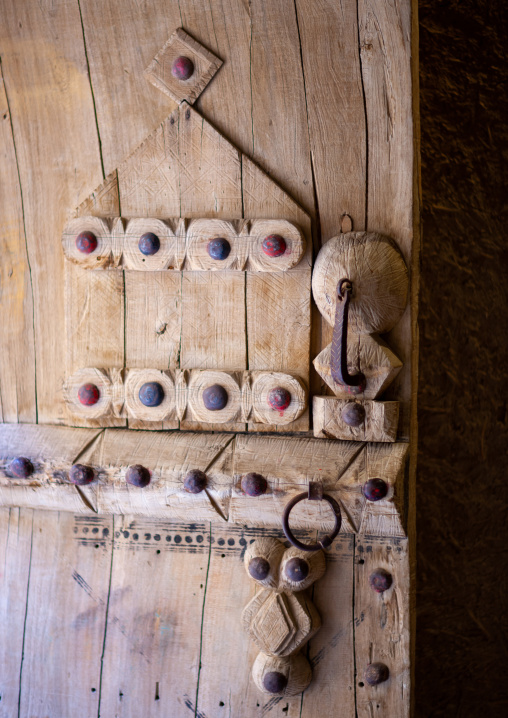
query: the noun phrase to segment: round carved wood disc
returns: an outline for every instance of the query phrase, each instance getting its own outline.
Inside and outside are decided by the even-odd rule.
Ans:
[[[352,232],[332,238],[321,248],[314,266],[312,285],[314,299],[320,311],[330,324],[334,325],[337,287],[338,281],[346,277],[353,283],[353,292],[349,310],[349,323],[351,330],[357,333],[383,333],[392,329],[402,316],[407,302],[408,284],[408,271],[404,260],[399,250],[390,238],[376,233]]]

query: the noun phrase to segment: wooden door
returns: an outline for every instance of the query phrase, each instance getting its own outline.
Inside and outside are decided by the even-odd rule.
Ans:
[[[0,631],[0,716],[55,717],[72,715],[200,717],[322,716],[409,716],[410,708],[412,506],[415,451],[416,323],[418,276],[418,183],[415,120],[415,12],[410,0],[263,1],[1,0],[1,147],[0,406],[0,523],[4,557]],[[340,505],[342,524],[312,585],[302,594],[254,581],[243,568],[260,539],[285,541],[281,522],[285,505],[312,484],[318,484]],[[322,627],[295,654],[313,677],[305,691],[269,690],[252,669],[260,655],[259,632],[244,630],[243,610],[262,590],[299,630],[294,600]],[[366,376],[366,388],[352,395],[333,378],[335,287],[345,270],[354,274],[347,362]],[[325,501],[301,502],[291,515],[296,538],[309,544],[332,530],[333,520]],[[266,661],[291,684],[298,670],[274,653]],[[218,385],[223,393],[204,400],[205,389]],[[352,404],[362,420],[345,420]],[[277,622],[263,633],[272,641]],[[252,491],[244,481],[256,473]]]

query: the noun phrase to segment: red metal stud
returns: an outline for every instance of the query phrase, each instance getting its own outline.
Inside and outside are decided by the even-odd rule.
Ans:
[[[388,487],[387,483],[383,480],[379,478],[374,478],[368,480],[363,486],[363,493],[365,497],[369,500],[374,502],[381,500],[385,498],[388,492]]]
[[[92,467],[80,464],[76,464],[71,467],[69,474],[69,478],[71,482],[77,485],[85,485],[89,484],[93,481],[95,477],[95,473]]]
[[[253,472],[245,475],[241,481],[241,487],[243,492],[249,496],[254,497],[260,496],[266,492],[268,484],[266,478],[259,474]]]
[[[91,383],[88,383],[81,386],[78,391],[78,398],[81,404],[85,406],[93,406],[99,401],[100,397],[100,391],[97,386]]]
[[[28,478],[32,475],[34,471],[34,467],[32,463],[28,458],[19,456],[21,457],[15,457],[10,463],[8,468],[10,473],[17,478]]]
[[[389,677],[389,669],[385,664],[378,662],[371,664],[367,666],[365,673],[365,679],[369,686],[375,686],[386,681]]]
[[[379,568],[372,573],[369,577],[369,584],[372,589],[378,593],[382,593],[390,588],[393,582],[392,575],[387,571],[385,569]]]
[[[284,254],[286,250],[287,246],[285,241],[283,237],[276,234],[266,236],[262,244],[262,248],[265,254],[270,257],[278,257]]]
[[[132,485],[137,487],[142,488],[146,487],[150,482],[151,477],[149,470],[145,467],[141,465],[131,465],[127,470],[125,476],[126,482]]]
[[[171,72],[174,77],[179,80],[182,81],[188,80],[194,72],[194,64],[192,60],[188,57],[184,56],[179,56],[173,61]]]
[[[268,394],[268,403],[272,409],[280,411],[287,409],[291,401],[291,395],[289,391],[281,387],[277,387],[270,390]]]
[[[202,492],[205,488],[207,484],[207,476],[203,471],[195,469],[190,471],[186,476],[184,480],[184,489],[188,492],[194,494]]]
[[[92,232],[88,231],[84,231],[77,236],[75,244],[78,251],[84,254],[90,254],[97,249],[98,243],[96,236]]]

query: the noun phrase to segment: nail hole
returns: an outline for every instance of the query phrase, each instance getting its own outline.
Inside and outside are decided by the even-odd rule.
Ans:
[[[365,563],[364,559],[360,559],[358,562],[359,564],[363,564]]]
[[[160,698],[159,693],[159,682],[156,682],[155,693],[155,699],[157,702]]]
[[[161,550],[157,550],[156,553],[156,554],[160,554],[161,552]]]
[[[223,707],[225,705],[223,701],[220,701],[219,704],[219,706]]]
[[[92,687],[91,690],[92,693],[96,692],[96,688]]]
[[[225,554],[221,554],[221,557],[224,558],[225,556]]]
[[[99,544],[95,544],[95,548],[99,548]]]
[[[359,687],[364,687],[364,683],[363,682],[359,682]]]

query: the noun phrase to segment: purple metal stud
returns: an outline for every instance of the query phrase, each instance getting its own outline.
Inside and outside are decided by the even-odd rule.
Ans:
[[[266,492],[268,484],[266,478],[259,474],[253,472],[245,475],[241,481],[241,487],[243,492],[249,496],[254,497],[260,496]]]
[[[383,663],[377,662],[368,665],[365,671],[365,679],[369,686],[375,686],[387,680],[389,676],[389,670],[387,666]]]
[[[125,476],[126,482],[132,485],[137,487],[142,488],[146,487],[150,482],[151,477],[149,470],[145,467],[141,465],[131,465],[127,470]]]
[[[90,254],[97,249],[98,243],[96,236],[92,232],[88,231],[84,231],[79,234],[76,239],[75,244],[78,251],[84,254]]]
[[[306,560],[299,557],[293,557],[285,564],[284,569],[286,575],[291,581],[299,583],[305,580],[309,573],[309,565]]]
[[[281,387],[277,387],[270,390],[267,397],[268,403],[272,409],[280,411],[287,409],[291,401],[291,395],[289,391]]]
[[[17,478],[21,478],[25,479],[30,477],[34,471],[34,467],[32,463],[28,458],[24,457],[15,457],[10,463],[8,468],[10,472]]]
[[[392,575],[387,571],[385,569],[379,568],[372,573],[369,577],[369,584],[372,589],[378,593],[382,593],[390,588],[393,582]]]
[[[383,480],[379,478],[374,478],[368,480],[363,486],[363,494],[368,500],[373,502],[381,500],[385,498],[388,492],[388,487],[387,483]]]
[[[147,232],[141,236],[138,243],[138,247],[141,253],[146,256],[150,256],[155,254],[159,251],[160,247],[160,240],[158,236],[151,232]]]
[[[203,471],[195,469],[190,471],[186,476],[184,480],[184,489],[188,492],[194,494],[202,492],[205,488],[207,484],[207,476]]]
[[[78,391],[78,398],[81,404],[85,406],[93,406],[99,401],[100,397],[100,391],[97,386],[91,383],[88,383],[81,386]]]
[[[231,251],[231,246],[228,240],[224,238],[214,238],[208,242],[207,249],[209,255],[212,259],[217,260],[225,260],[229,255]]]
[[[282,693],[285,689],[287,685],[288,681],[287,677],[283,674],[277,671],[273,671],[265,674],[263,678],[263,686],[268,693],[277,694]]]
[[[205,389],[202,394],[203,402],[206,409],[212,411],[216,411],[224,409],[228,402],[228,394],[226,390],[222,385],[214,384]]]
[[[76,464],[71,467],[69,474],[69,478],[72,483],[78,485],[85,485],[89,484],[93,481],[95,477],[95,473],[92,467],[80,464]]]
[[[139,399],[144,406],[151,407],[156,407],[160,405],[164,399],[165,394],[162,385],[156,382],[147,382],[140,387],[139,394]]]
[[[268,575],[270,571],[270,564],[265,558],[261,557],[253,557],[250,561],[248,567],[248,571],[251,577],[256,580],[264,580]]]
[[[194,64],[192,60],[188,57],[184,56],[179,56],[173,61],[171,72],[174,77],[179,80],[182,81],[188,80],[194,72]]]
[[[341,411],[341,417],[345,424],[352,427],[358,427],[362,425],[365,419],[365,409],[363,405],[355,402],[348,402]]]
[[[266,236],[262,244],[262,248],[265,254],[270,257],[278,257],[284,254],[286,250],[287,246],[285,241],[283,237],[276,234]]]

